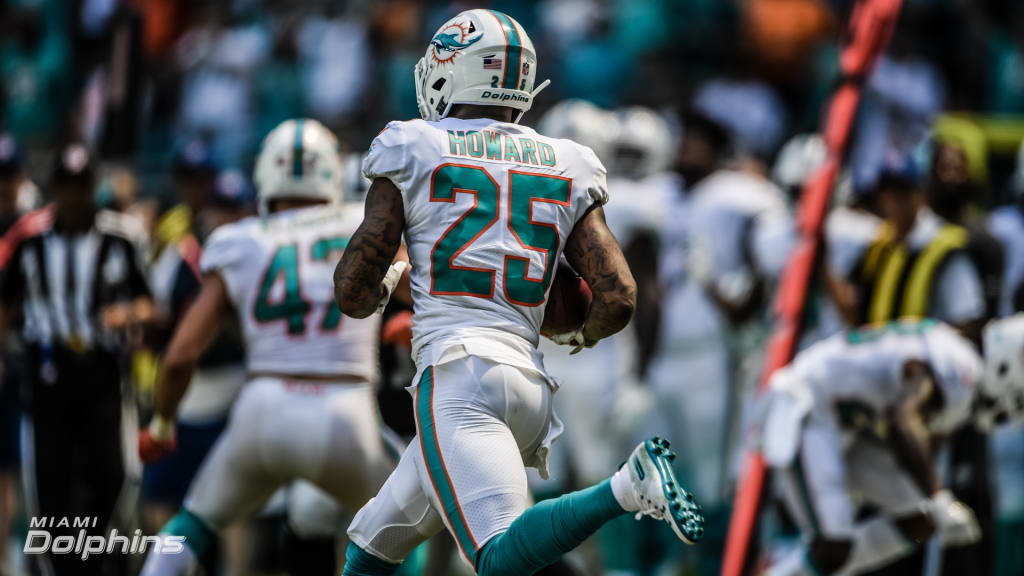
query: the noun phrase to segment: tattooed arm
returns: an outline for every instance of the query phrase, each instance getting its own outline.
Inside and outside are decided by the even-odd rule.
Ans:
[[[380,283],[399,250],[405,225],[403,201],[400,190],[387,178],[376,178],[368,191],[363,221],[348,244],[334,274],[336,302],[343,313],[354,318],[364,318],[374,313],[384,294]]]
[[[623,329],[629,322],[636,307],[637,287],[623,254],[616,240],[606,225],[603,208],[597,207],[585,215],[576,225],[568,239],[565,254],[571,266],[582,276],[592,290],[593,300],[583,330],[583,336],[588,346]]]

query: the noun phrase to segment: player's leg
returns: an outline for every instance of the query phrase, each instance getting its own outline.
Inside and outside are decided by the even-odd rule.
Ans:
[[[323,427],[307,432],[319,434],[322,442],[316,450],[322,450],[296,465],[302,467],[302,475],[336,498],[348,510],[358,510],[378,491],[394,469],[397,463],[382,429],[374,392],[370,385],[346,388],[327,396],[321,409],[325,411]],[[309,422],[309,412],[295,414],[305,422]]]
[[[553,431],[552,391],[544,377],[536,373],[472,357],[426,369],[419,383],[415,401],[418,430],[433,503],[438,505],[464,556],[474,564],[478,574],[490,576],[531,574],[555,561],[586,539],[606,522],[632,510],[649,509],[653,503],[636,501],[651,494],[653,485],[659,490],[658,502],[670,506],[661,490],[674,484],[666,448],[651,441],[641,446],[615,479],[526,508],[528,498],[524,462],[536,461],[534,457]]]
[[[445,526],[423,489],[417,460],[421,454],[418,439],[414,438],[412,443],[403,453],[397,466],[376,496],[369,501],[356,515],[348,529],[349,543],[346,555],[345,576],[389,575],[394,573],[405,558],[420,544],[432,536],[444,530]]]
[[[832,423],[813,414],[804,425],[800,435],[800,446],[789,467],[775,472],[783,502],[809,544],[799,560],[808,564],[821,575],[833,574],[845,564],[853,546],[854,515],[846,484],[846,468],[837,432]]]
[[[284,529],[284,559],[289,573],[313,576],[322,574],[331,575],[337,574],[337,552],[338,538],[346,524],[344,512],[337,499],[305,480],[297,480],[287,487],[287,519]]]
[[[360,511],[349,530],[350,540],[345,576],[390,575],[420,539],[441,528],[441,517],[454,537],[461,553],[483,574],[530,574],[555,560],[600,526],[604,520],[623,514],[607,481],[598,487],[558,499],[558,504],[545,503],[532,509],[533,513],[522,517],[528,499],[522,452],[536,449],[548,433],[551,420],[551,390],[541,377],[528,378],[519,370],[469,357],[424,370],[415,395],[418,435],[379,495]],[[511,426],[502,421],[512,411]],[[519,432],[520,443],[512,430]]]
[[[180,510],[162,529],[161,533],[185,536],[185,550],[179,554],[150,553],[142,570],[142,576],[167,576],[189,574],[216,541],[218,533],[234,520],[254,513],[287,477],[268,465],[267,448],[263,431],[265,425],[274,421],[276,413],[287,400],[281,382],[274,379],[257,379],[246,386],[232,411],[228,426],[201,467]]]

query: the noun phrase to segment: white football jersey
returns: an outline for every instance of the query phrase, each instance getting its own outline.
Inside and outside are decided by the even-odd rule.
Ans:
[[[207,241],[201,259],[202,273],[217,272],[224,281],[242,326],[246,347],[246,366],[248,371],[300,375],[353,376],[372,382],[376,379],[379,315],[372,315],[365,319],[343,317],[334,302],[333,272],[350,237],[358,226],[363,211],[350,207],[344,211],[337,207],[318,206],[275,213],[264,219],[252,217],[217,228]]]
[[[857,410],[867,409],[870,416],[880,416],[899,405],[906,393],[902,376],[904,365],[909,360],[920,360],[930,367],[942,396],[942,409],[932,419],[944,422],[944,427],[951,429],[964,421],[969,413],[974,390],[982,378],[983,370],[982,360],[970,343],[945,324],[928,320],[895,322],[879,327],[846,331],[821,341],[799,354],[790,369],[797,379],[773,380],[773,388],[778,382],[795,381],[810,388],[815,408],[838,410],[849,408]]]
[[[406,227],[405,235],[412,265],[411,284],[414,302],[413,345],[420,366],[436,362],[438,355],[451,346],[460,344],[471,354],[500,358],[508,363],[534,355],[547,295],[560,254],[577,221],[593,206],[607,201],[605,169],[591,150],[568,140],[547,138],[528,127],[486,119],[446,118],[434,123],[421,120],[389,123],[374,141],[362,168],[367,178],[389,178],[403,194]],[[429,347],[430,358],[421,355]]]

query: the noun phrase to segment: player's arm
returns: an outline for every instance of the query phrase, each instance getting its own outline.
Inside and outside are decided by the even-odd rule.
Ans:
[[[365,318],[374,313],[382,301],[390,296],[394,283],[389,288],[383,282],[400,249],[402,236],[405,226],[404,205],[400,190],[387,178],[375,178],[368,192],[363,221],[350,240],[334,273],[335,299],[342,313],[355,318]],[[399,274],[393,280],[397,282],[404,268],[399,268]]]
[[[570,264],[586,281],[593,293],[593,300],[582,330],[585,345],[589,346],[623,329],[629,322],[636,307],[637,287],[620,247],[606,224],[603,209],[599,206],[591,210],[577,222],[567,241],[565,255]]]
[[[922,491],[929,497],[939,491],[941,487],[932,462],[932,446],[931,437],[925,421],[925,414],[935,402],[935,386],[927,366],[919,361],[906,362],[903,371],[903,379],[906,395],[889,419],[890,431],[890,443],[897,457]]]
[[[200,356],[207,350],[219,333],[223,316],[231,309],[225,283],[219,274],[212,272],[206,275],[197,298],[187,311],[176,329],[162,361],[155,389],[155,414],[150,425],[139,437],[139,451],[143,461],[150,462],[156,460],[166,451],[174,449],[174,423],[178,408],[188,388]]]

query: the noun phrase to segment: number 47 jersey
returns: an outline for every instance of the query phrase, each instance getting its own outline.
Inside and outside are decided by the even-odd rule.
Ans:
[[[369,179],[389,178],[402,193],[406,224],[406,239],[412,265],[411,284],[414,302],[413,338],[414,354],[420,367],[437,362],[441,353],[458,344],[470,354],[493,357],[512,363],[518,358],[535,356],[547,294],[557,262],[577,221],[596,205],[607,202],[606,171],[590,149],[570,141],[544,137],[528,127],[486,119],[443,119],[437,122],[418,120],[389,123],[373,142],[362,170]]]
[[[246,366],[249,373],[356,377],[372,383],[376,378],[379,315],[363,319],[343,317],[334,302],[333,271],[362,215],[362,209],[319,206],[274,213],[265,218],[251,217],[217,228],[205,243],[200,265],[204,274],[216,271],[223,280],[242,327],[246,348]]]

